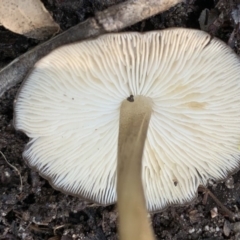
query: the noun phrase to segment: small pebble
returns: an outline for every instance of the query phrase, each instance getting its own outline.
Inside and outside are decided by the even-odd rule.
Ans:
[[[227,237],[229,236],[231,231],[231,227],[230,222],[226,220],[224,223],[223,230],[224,235]]]
[[[234,181],[233,177],[228,178],[225,182],[225,186],[229,189],[233,189],[234,187]]]
[[[2,216],[6,216],[8,214],[4,212],[1,213]]]
[[[189,229],[188,233],[189,232],[191,234],[195,232],[195,230],[196,229],[193,228]]]
[[[237,223],[234,223],[233,227],[233,231],[236,233],[240,233],[240,222],[235,222]]]
[[[214,218],[218,216],[218,210],[215,206],[210,212],[211,212],[211,217]]]

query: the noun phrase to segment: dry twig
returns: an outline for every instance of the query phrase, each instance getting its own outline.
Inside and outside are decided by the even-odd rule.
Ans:
[[[228,216],[233,222],[236,218],[236,214],[235,214],[223,205],[221,201],[207,188],[203,186],[199,186],[198,190],[199,192],[203,192],[205,195],[204,194],[203,204],[206,204],[207,198],[209,196],[211,197],[218,206],[220,211],[223,213],[221,214]]]

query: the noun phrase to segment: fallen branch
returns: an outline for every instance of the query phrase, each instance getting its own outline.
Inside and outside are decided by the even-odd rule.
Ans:
[[[103,27],[107,32],[119,30],[134,24],[150,17],[159,13],[167,10],[178,3],[185,1],[183,0],[130,0],[117,5],[113,6],[101,12],[96,13],[96,17],[98,21]]]
[[[28,72],[34,65],[37,61],[53,50],[63,45],[99,36],[101,34],[112,31],[118,31],[133,24],[148,18],[161,12],[165,11],[176,4],[185,1],[183,0],[130,0],[111,7],[101,12],[97,12],[95,18],[90,18],[84,22],[77,25],[36,47],[28,52],[17,58],[12,62],[0,71],[0,97],[9,89],[18,83],[21,82]]]

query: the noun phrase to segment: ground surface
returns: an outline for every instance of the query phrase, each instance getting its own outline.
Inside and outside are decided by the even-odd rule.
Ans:
[[[19,85],[4,94],[0,101],[0,149],[8,160],[12,164],[20,171],[22,178],[22,192],[20,192],[20,181],[16,170],[9,166],[0,154],[0,239],[42,239],[57,240],[86,239],[117,239],[116,228],[116,215],[115,206],[103,207],[95,206],[70,196],[65,195],[52,189],[49,184],[36,173],[30,170],[23,161],[21,155],[25,144],[28,140],[26,136],[15,131],[12,126],[13,108],[13,101]],[[232,222],[226,214],[221,212],[218,206],[209,197],[204,206],[203,201],[204,194],[200,193],[196,201],[188,206],[169,209],[161,213],[152,214],[153,226],[158,239],[236,239],[240,239],[240,219]],[[239,54],[240,50],[239,30],[237,6],[240,2],[236,0],[221,0],[217,1],[209,0],[189,0],[187,4],[181,4],[165,13],[133,26],[127,30],[143,31],[173,27],[200,28],[198,19],[203,9],[207,8],[211,10],[208,14],[209,18],[203,21],[207,30],[214,36],[218,37],[227,43]],[[121,0],[43,0],[44,4],[64,30],[93,15],[95,11],[101,10],[120,1]],[[5,65],[15,58],[40,43],[39,42],[10,32],[0,27],[0,67]],[[212,183],[210,188],[223,204],[236,214],[240,205],[240,173],[236,173],[229,183]],[[208,26],[208,19],[217,17],[213,24]]]

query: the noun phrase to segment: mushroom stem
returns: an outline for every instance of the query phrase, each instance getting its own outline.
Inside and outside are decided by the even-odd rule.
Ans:
[[[133,102],[126,100],[122,103],[120,111],[120,121],[118,145],[117,189],[119,218],[119,231],[120,239],[127,240],[149,240],[154,239],[154,236],[148,216],[148,212],[146,207],[146,203],[142,183],[142,158],[146,136],[151,115],[152,109],[152,103],[149,98],[141,96],[136,96]]]

